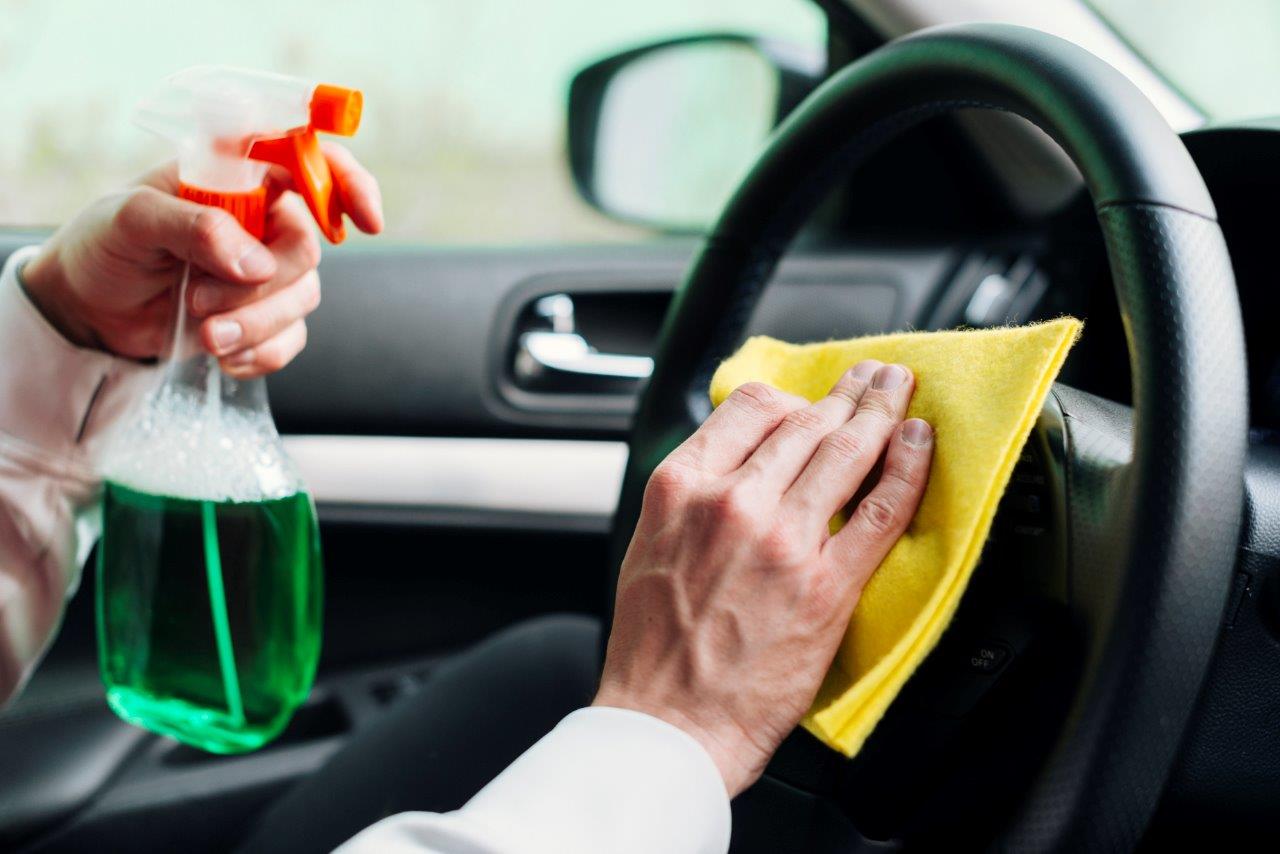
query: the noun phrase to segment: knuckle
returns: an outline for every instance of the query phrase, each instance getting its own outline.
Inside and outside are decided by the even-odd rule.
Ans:
[[[895,492],[901,492],[909,495],[922,491],[924,487],[923,469],[915,460],[909,459],[892,460],[885,467],[880,479],[881,484],[893,487]]]
[[[113,226],[125,236],[130,238],[138,236],[141,232],[147,215],[153,203],[153,197],[158,191],[145,186],[133,188],[125,192],[121,201],[115,212],[113,219]]]
[[[321,289],[319,275],[313,270],[306,275],[300,298],[301,313],[303,316],[311,314],[319,307],[321,300]]]
[[[268,338],[285,330],[295,321],[302,317],[301,306],[296,302],[298,298],[288,294],[281,294],[280,296],[266,298],[253,306],[251,311],[246,312],[250,324],[260,338]]]
[[[832,388],[828,394],[829,397],[836,398],[843,401],[851,406],[856,406],[859,396],[856,389],[843,383]]]
[[[829,396],[839,398],[855,406],[861,395],[863,383],[857,378],[852,367],[843,374],[829,392]]]
[[[818,432],[826,428],[826,422],[821,413],[812,407],[806,406],[792,411],[783,418],[782,427],[790,431],[798,433],[809,433]]]
[[[261,346],[256,353],[256,360],[260,368],[268,372],[278,371],[286,365],[289,360],[288,356],[281,346],[274,344]]]
[[[719,523],[729,525],[738,525],[749,522],[752,518],[755,499],[753,490],[743,484],[737,483],[716,491],[710,495],[709,500],[712,518]]]
[[[764,383],[752,381],[741,385],[732,392],[729,399],[733,401],[736,405],[769,413],[778,412],[783,408],[783,401],[780,391]]]
[[[678,465],[666,460],[658,465],[651,474],[646,487],[645,500],[667,505],[675,503],[682,499],[689,488],[691,479],[687,471]]]
[[[300,242],[298,251],[302,261],[308,270],[314,270],[320,263],[322,251],[320,243],[315,234],[308,230]]]
[[[802,560],[804,549],[792,526],[778,524],[767,530],[758,545],[759,553],[766,563],[775,566],[789,566],[797,564]]]
[[[234,220],[227,212],[216,208],[204,207],[192,218],[190,228],[190,239],[192,247],[212,253],[217,250],[220,239]]]
[[[864,458],[868,450],[868,441],[863,434],[851,430],[842,429],[831,432],[822,440],[821,447],[824,455],[832,458],[839,463],[849,463]]]
[[[263,343],[269,336],[271,325],[268,308],[260,304],[248,304],[228,314],[227,318],[235,321],[240,325],[242,332],[242,344],[255,345]]]
[[[865,419],[873,419],[888,422],[894,422],[898,420],[895,402],[891,394],[882,390],[869,389],[863,396],[858,407],[857,416],[861,416]]]
[[[856,512],[866,529],[874,535],[883,536],[894,534],[902,525],[902,516],[898,502],[889,496],[872,494],[863,499],[860,503]]]

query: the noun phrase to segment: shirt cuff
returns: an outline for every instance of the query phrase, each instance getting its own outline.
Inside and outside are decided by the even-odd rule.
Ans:
[[[58,468],[81,464],[89,467],[102,435],[150,383],[156,372],[153,367],[115,357],[105,352],[77,347],[65,339],[46,319],[28,297],[19,280],[20,269],[40,250],[36,245],[13,251],[0,274],[0,441],[12,444]]]
[[[511,843],[511,850],[549,851],[688,852],[692,854],[723,854],[728,848],[730,832],[729,799],[720,773],[702,746],[683,730],[654,717],[634,711],[593,706],[572,713],[475,796],[460,812]]]
[[[447,814],[403,812],[374,824],[341,846],[335,854],[438,852],[549,854],[725,854],[730,840],[730,803],[717,767],[699,743],[683,731],[656,718],[624,709],[594,707],[574,711],[457,811]]]

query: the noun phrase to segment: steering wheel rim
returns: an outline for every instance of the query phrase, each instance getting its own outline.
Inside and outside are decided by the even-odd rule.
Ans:
[[[1131,426],[1115,406],[1061,386],[1055,393],[1067,419],[1069,541],[1074,603],[1088,640],[1087,657],[1064,728],[1029,793],[997,840],[998,848],[1115,850],[1136,844],[1154,811],[1210,659],[1229,585],[1241,518],[1247,426],[1247,389],[1243,329],[1229,257],[1205,183],[1176,134],[1129,80],[1082,48],[1039,31],[1009,25],[972,24],[932,28],[888,44],[835,74],[782,124],[705,241],[664,321],[653,373],[637,413],[613,537],[616,568],[634,529],[645,484],[654,467],[707,416],[707,383],[716,365],[736,348],[763,287],[784,250],[835,180],[847,176],[868,153],[926,118],[958,109],[981,108],[1013,112],[1035,123],[1059,144],[1082,172],[1104,235],[1128,341],[1134,406]]]

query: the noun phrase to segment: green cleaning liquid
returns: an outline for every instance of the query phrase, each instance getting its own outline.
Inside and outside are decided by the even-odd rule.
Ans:
[[[104,486],[103,537],[99,545],[96,583],[100,668],[109,705],[125,720],[214,753],[237,753],[256,749],[276,736],[308,694],[314,677],[320,648],[322,579],[318,529],[313,504],[306,492],[258,502],[204,501],[144,493],[109,480]]]

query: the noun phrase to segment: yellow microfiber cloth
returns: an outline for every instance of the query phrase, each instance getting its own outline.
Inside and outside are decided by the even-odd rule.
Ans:
[[[814,401],[824,396],[844,371],[865,358],[902,364],[913,370],[917,385],[908,415],[927,420],[936,430],[935,452],[929,483],[914,521],[866,586],[829,674],[803,724],[824,743],[853,757],[906,681],[937,642],[954,613],[980,555],[1001,496],[1047,394],[1082,326],[1079,320],[1064,318],[1035,325],[984,330],[897,334],[805,345],[790,344],[766,337],[753,337],[719,367],[711,382],[711,399],[716,406],[744,382],[760,381]]]

